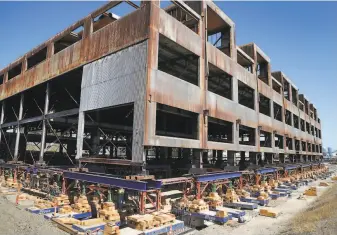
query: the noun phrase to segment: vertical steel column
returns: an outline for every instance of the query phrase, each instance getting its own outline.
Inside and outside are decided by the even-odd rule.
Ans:
[[[146,192],[144,191],[145,192],[140,192],[140,214],[145,214],[145,210],[146,198]]]
[[[1,144],[2,134],[2,130],[1,132],[2,128],[1,125],[3,124],[4,120],[5,105],[5,100],[4,102],[3,100],[1,109],[0,124],[1,129],[0,132],[0,142]]]
[[[242,189],[243,187],[243,179],[242,174],[239,179],[239,189]]]
[[[43,159],[45,147],[46,131],[46,120],[47,122],[45,115],[48,114],[49,110],[49,104],[50,90],[49,83],[47,83],[46,90],[45,102],[43,114],[42,134],[41,139],[41,143],[39,159],[39,163],[43,163]]]
[[[201,183],[200,182],[196,182],[196,198],[199,199],[201,198],[201,192],[200,185]]]
[[[256,180],[255,184],[258,185],[260,184],[261,176],[260,174],[256,174]]]
[[[17,161],[18,159],[19,147],[20,135],[21,131],[20,130],[20,126],[19,122],[22,118],[23,113],[23,109],[24,95],[25,94],[21,93],[20,100],[19,114],[17,118],[18,120],[16,131],[16,139],[15,144],[14,157],[14,161]]]
[[[161,190],[156,190],[156,199],[157,197],[156,204],[156,211],[159,211],[161,206]]]

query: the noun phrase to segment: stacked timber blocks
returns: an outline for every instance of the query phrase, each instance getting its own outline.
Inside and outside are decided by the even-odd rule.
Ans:
[[[151,214],[139,215],[135,215],[129,216],[127,217],[128,225],[132,228],[143,231],[148,229],[152,229],[154,227],[158,227],[164,225],[170,224],[175,222],[175,217],[174,215],[170,213],[155,212]]]
[[[209,210],[209,206],[204,200],[200,199],[196,199],[195,201],[194,199],[190,205],[188,205],[188,211],[191,212],[197,212],[197,213],[202,211]]]
[[[54,206],[55,205],[51,202],[43,199],[37,199],[36,201],[35,199],[34,206],[41,209],[50,208]]]
[[[135,214],[137,215],[128,216],[127,219],[128,226],[135,229],[143,231],[149,229],[151,229],[158,224],[154,223],[158,221],[154,221],[153,215],[148,214],[142,215]]]
[[[6,181],[6,186],[12,188],[17,188],[18,187],[18,183],[16,182],[14,182],[13,178],[8,178]]]
[[[174,223],[175,221],[175,215],[174,215],[170,213],[154,212],[151,214],[154,216],[153,219],[158,222],[160,226],[163,225],[168,225],[166,224]]]
[[[237,189],[236,192],[237,195],[241,197],[246,198],[250,197],[250,193],[243,189]]]
[[[211,192],[208,197],[205,198],[211,208],[216,208],[218,206],[223,206],[223,202],[222,198],[218,195],[219,194],[215,192]]]
[[[113,202],[104,202],[103,205],[103,210],[102,208],[99,212],[99,217],[105,222],[115,222],[120,221],[120,216],[118,212],[115,208],[115,206]]]
[[[86,196],[82,195],[78,197],[75,204],[74,205],[74,212],[80,213],[84,213],[92,211],[91,210],[91,208],[89,204]]]
[[[240,200],[238,196],[234,190],[235,189],[228,188],[225,195],[225,199],[226,203],[239,202],[240,202]]]
[[[325,182],[320,182],[319,186],[328,187],[329,185],[329,183]]]
[[[117,226],[113,223],[107,223],[104,228],[103,235],[119,235],[120,233],[119,227]]]
[[[64,194],[60,194],[59,196],[55,197],[54,197],[53,201],[56,205],[61,206],[69,205],[70,203],[68,196]]]

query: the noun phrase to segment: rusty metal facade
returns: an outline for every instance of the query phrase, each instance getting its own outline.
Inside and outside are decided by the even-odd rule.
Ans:
[[[259,113],[259,93],[282,106],[284,115],[285,108],[321,131],[321,124],[285,98],[283,92],[279,93],[258,78],[255,70],[251,73],[237,63],[237,46],[235,42],[235,23],[211,1],[201,1],[201,13],[198,17],[198,31],[194,32],[160,8],[159,1],[142,2],[139,9],[93,33],[92,28],[92,18],[118,2],[111,2],[96,11],[46,42],[2,70],[0,74],[5,74],[4,84],[0,85],[0,99],[3,100],[56,77],[75,68],[88,64],[84,68],[77,146],[79,154],[84,126],[84,111],[130,102],[135,102],[132,162],[144,162],[144,146],[158,146],[188,148],[204,150],[222,150],[296,154],[296,150],[277,149],[274,143],[274,133],[317,145],[322,145],[322,140],[319,138],[274,119],[272,106],[270,117]],[[177,78],[158,69],[159,35],[163,35],[174,42],[199,56],[199,85],[197,86]],[[156,109],[157,103],[163,104],[190,111],[199,114],[198,128],[199,132],[198,139],[176,138],[156,135]],[[230,26],[230,57],[208,42],[206,29],[208,8],[212,10],[225,22]],[[233,99],[229,100],[209,91],[207,77],[208,62],[232,76]],[[233,123],[233,143],[224,143],[208,141],[207,117],[212,117]],[[80,25],[84,25],[83,39],[54,55],[53,42]],[[238,85],[239,81],[254,89],[255,99],[255,110],[250,109],[238,103]],[[238,123],[255,129],[256,146],[239,145]],[[247,53],[252,54],[253,68],[257,67],[257,54],[265,58],[269,64],[268,81],[274,79],[271,73],[270,60],[256,44],[241,46]],[[33,68],[27,70],[26,61],[28,56],[44,47],[48,48],[47,59]],[[268,148],[260,146],[260,130],[266,131],[273,134],[272,146]],[[23,73],[8,81],[7,71],[22,61]],[[124,69],[124,75],[128,75],[124,80],[120,78],[118,83],[112,82],[112,73],[127,64],[131,70]],[[309,152],[305,149],[301,149],[299,154],[321,156],[322,152]],[[281,83],[285,80],[293,83],[280,71]],[[133,70],[138,70],[135,80],[129,75]],[[107,86],[101,84],[106,81]],[[118,69],[113,71],[109,68]]]

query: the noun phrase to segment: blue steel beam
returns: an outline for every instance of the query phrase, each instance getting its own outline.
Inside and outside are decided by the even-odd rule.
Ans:
[[[68,179],[72,179],[77,180],[88,182],[95,183],[117,187],[131,190],[140,191],[146,191],[147,189],[147,183],[141,181],[129,180],[118,178],[107,176],[98,175],[83,173],[65,171],[64,173],[63,171],[63,176]]]
[[[296,169],[300,166],[287,166],[286,165],[285,170],[291,170]]]
[[[302,164],[301,166],[302,168],[306,168],[311,166],[311,164]]]
[[[256,170],[256,173],[261,174],[273,173],[277,171],[277,169],[275,168],[263,168],[265,169],[260,169]]]
[[[236,178],[240,177],[242,174],[242,172],[225,172],[223,173],[218,173],[210,174],[200,175],[194,176],[197,182],[210,182],[214,181],[227,179]]]

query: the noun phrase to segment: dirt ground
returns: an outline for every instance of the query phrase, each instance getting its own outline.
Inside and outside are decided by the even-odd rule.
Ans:
[[[332,229],[327,229],[327,232],[322,232],[322,227],[327,227],[327,223],[318,222],[317,226],[315,228],[316,230],[311,233],[299,231],[294,231],[294,220],[297,224],[301,224],[301,220],[297,219],[302,217],[302,221],[306,221],[306,216],[301,216],[302,212],[314,205],[321,205],[320,201],[322,201],[325,197],[324,192],[328,190],[337,190],[337,184],[334,188],[318,187],[319,183],[323,180],[319,180],[309,184],[309,186],[301,186],[298,190],[293,192],[292,198],[282,198],[275,201],[271,201],[270,205],[268,206],[270,209],[280,213],[277,218],[271,218],[259,216],[257,211],[246,211],[246,222],[243,224],[239,224],[235,221],[223,226],[212,224],[206,228],[194,233],[196,235],[205,235],[203,234],[218,235],[222,234],[231,235],[238,235],[242,234],[253,235],[300,235],[304,234],[309,235],[337,235],[337,230],[334,230],[332,234],[328,232]],[[319,197],[305,197],[305,200],[296,199],[310,186],[317,186]],[[330,220],[329,227],[333,226],[337,224]],[[336,166],[332,166],[332,170],[336,171],[337,170]],[[337,195],[333,202],[337,202]],[[337,216],[337,209],[335,213]],[[337,222],[337,219],[333,221]]]
[[[0,235],[45,235],[63,235],[67,234],[56,227],[50,222],[43,218],[43,216],[33,215],[23,209],[27,206],[16,206],[11,202],[4,196],[0,196]]]

